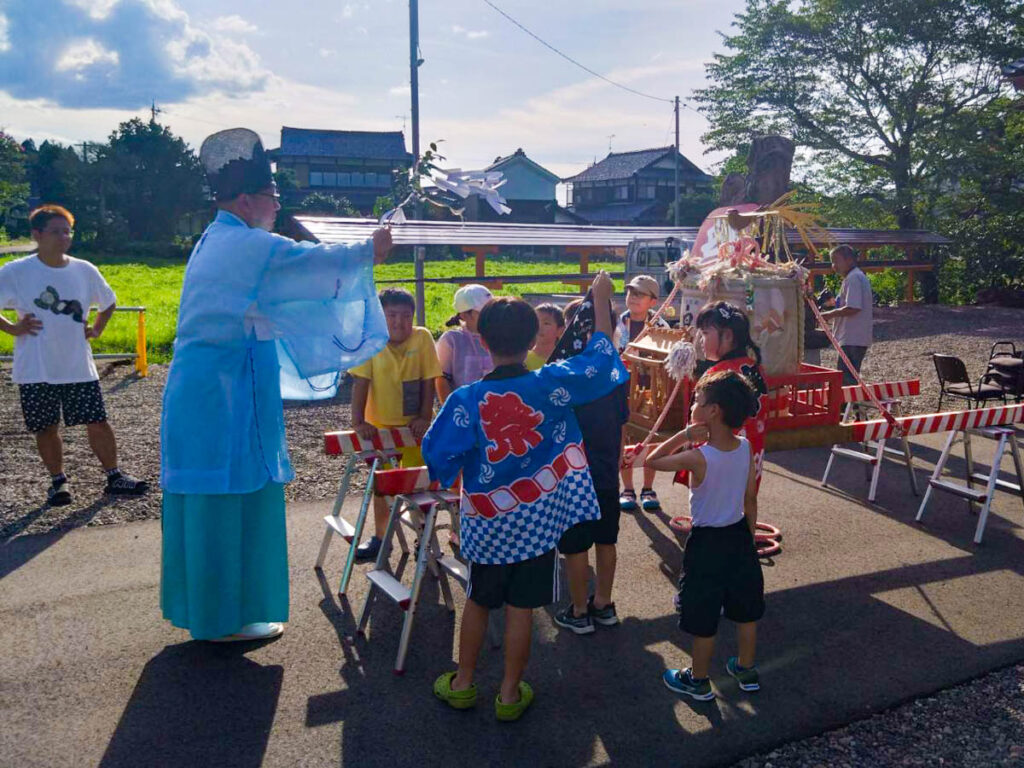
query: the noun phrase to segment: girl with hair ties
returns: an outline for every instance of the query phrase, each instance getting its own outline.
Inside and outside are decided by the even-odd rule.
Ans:
[[[700,376],[721,371],[735,371],[749,380],[758,396],[756,413],[746,420],[737,433],[749,440],[756,473],[756,481],[759,488],[762,472],[769,399],[759,347],[752,341],[749,317],[741,309],[725,301],[718,301],[705,306],[696,317],[695,325],[702,339],[706,361],[703,370],[698,366]],[[675,482],[688,484],[688,472],[682,471],[675,475]]]

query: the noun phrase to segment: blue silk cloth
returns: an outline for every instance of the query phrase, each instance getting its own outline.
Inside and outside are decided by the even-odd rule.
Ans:
[[[285,442],[282,390],[293,399],[314,399],[331,390],[341,372],[374,356],[386,343],[389,334],[372,279],[373,248],[370,242],[348,245],[328,245],[297,242],[250,226],[222,209],[195,246],[185,272],[173,358],[164,392],[161,428],[161,485],[166,492],[181,494],[254,493],[269,482],[286,483],[294,477]]]

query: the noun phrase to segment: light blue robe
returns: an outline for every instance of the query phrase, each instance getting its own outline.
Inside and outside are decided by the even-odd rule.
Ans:
[[[292,391],[305,385],[305,398],[316,397],[310,381],[322,388],[335,381],[339,372],[373,357],[387,342],[387,326],[372,282],[373,247],[369,242],[352,245],[317,245],[295,241],[250,226],[222,209],[194,248],[184,278],[173,359],[165,388],[161,429],[161,484],[165,492],[180,494],[227,494],[256,492],[268,482],[285,483],[294,478],[286,447],[282,402],[282,384]]]

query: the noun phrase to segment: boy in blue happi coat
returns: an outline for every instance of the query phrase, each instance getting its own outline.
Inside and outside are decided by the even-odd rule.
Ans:
[[[517,720],[533,700],[532,688],[520,679],[529,657],[533,609],[554,603],[557,580],[557,544],[563,533],[578,522],[598,517],[598,505],[573,407],[602,397],[628,377],[609,337],[612,331],[609,310],[598,311],[595,332],[583,354],[529,372],[523,363],[539,327],[531,306],[519,299],[501,298],[490,301],[481,311],[478,329],[496,367],[482,380],[453,391],[421,445],[432,478],[449,488],[462,472],[461,551],[470,566],[466,605],[461,627],[458,671],[443,674],[434,684],[434,694],[455,708],[465,709],[476,704],[475,667],[486,631],[489,611],[506,606],[505,673],[495,705],[499,720]],[[613,282],[604,271],[594,281],[592,294],[595,307],[608,308]]]

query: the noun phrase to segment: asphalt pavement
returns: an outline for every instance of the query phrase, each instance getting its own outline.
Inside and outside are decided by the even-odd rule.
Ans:
[[[976,519],[962,499],[940,494],[930,504],[924,527],[913,522],[919,500],[911,495],[903,468],[892,462],[884,469],[876,505],[868,504],[863,466],[842,461],[833,473],[839,489],[820,489],[825,449],[770,454],[760,498],[761,518],[783,528],[783,551],[764,567],[768,611],[760,626],[759,657],[763,691],[744,695],[722,671],[735,634],[724,624],[715,658],[717,700],[706,704],[681,700],[661,685],[664,667],[688,665],[688,639],[678,631],[672,605],[673,583],[681,561],[680,537],[666,525],[669,516],[686,512],[685,494],[659,479],[665,514],[623,514],[615,597],[622,625],[580,638],[554,626],[550,611],[536,612],[533,654],[526,676],[538,693],[534,706],[518,724],[496,723],[491,703],[501,676],[500,650],[485,649],[479,669],[481,700],[476,710],[456,713],[433,698],[430,683],[453,664],[462,596],[454,617],[444,608],[435,581],[426,583],[404,677],[392,673],[400,626],[400,611],[385,602],[375,607],[367,639],[355,637],[353,616],[366,596],[365,566],[358,566],[346,601],[335,595],[344,546],[334,543],[323,576],[312,570],[329,504],[302,504],[289,508],[292,619],[280,640],[242,645],[199,644],[161,619],[158,602],[160,527],[152,521],[17,538],[0,548],[0,766],[35,766],[437,766],[718,765],[835,727],[1024,658],[1024,506],[1019,498],[998,493],[982,546],[971,544]],[[936,436],[913,441],[921,486],[942,445]],[[992,447],[976,440],[975,457],[989,458]]]

